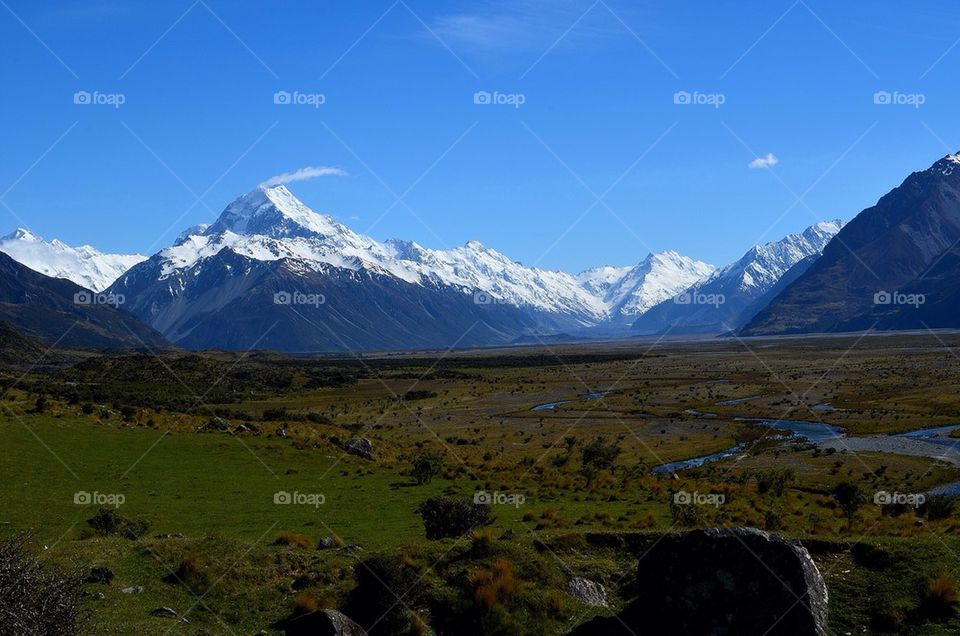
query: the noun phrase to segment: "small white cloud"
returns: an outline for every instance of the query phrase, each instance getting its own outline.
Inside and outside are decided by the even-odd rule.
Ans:
[[[283,173],[264,181],[263,185],[272,186],[294,182],[301,181],[327,176],[348,176],[347,172],[339,168],[333,167],[317,166],[319,167],[305,167],[292,172]]]
[[[756,169],[769,168],[779,163],[779,159],[772,153],[769,153],[762,157],[757,157],[748,164],[749,168]]]

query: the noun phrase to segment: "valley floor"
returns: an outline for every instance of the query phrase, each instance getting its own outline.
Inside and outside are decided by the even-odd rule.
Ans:
[[[799,539],[811,550],[829,588],[831,633],[948,634],[960,630],[957,614],[925,614],[934,581],[956,588],[960,573],[960,513],[932,493],[960,481],[953,427],[917,435],[917,430],[960,425],[960,334],[608,343],[334,360],[220,353],[92,356],[43,373],[0,372],[4,390],[0,417],[0,537],[30,531],[46,562],[108,568],[116,576],[110,584],[89,584],[89,634],[242,634],[279,631],[285,618],[316,607],[338,607],[379,633],[449,633],[458,620],[484,633],[563,634],[593,616],[613,612],[629,601],[641,537],[704,526],[754,526]],[[472,496],[490,492],[493,524],[462,537],[428,541],[417,506],[433,496]],[[355,615],[365,571],[395,558],[396,596],[380,617]],[[611,609],[584,606],[565,592],[573,575],[604,583]],[[149,528],[132,538],[88,524],[102,506]],[[343,452],[343,441],[360,436],[372,442],[372,460]],[[884,494],[921,495],[937,505],[886,506]],[[426,455],[438,458],[432,479],[414,479],[413,463]],[[491,597],[483,582],[506,567],[511,581]],[[676,494],[717,495],[709,505],[678,505]],[[151,615],[164,606],[182,619]]]

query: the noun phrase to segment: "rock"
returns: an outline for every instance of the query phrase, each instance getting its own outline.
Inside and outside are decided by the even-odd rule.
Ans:
[[[332,609],[323,609],[287,621],[284,633],[288,636],[368,636],[362,627],[340,612]]]
[[[242,434],[250,434],[255,436],[260,435],[260,429],[251,423],[240,423],[233,431],[233,435]]]
[[[120,591],[125,594],[138,594],[143,593],[144,589],[142,586],[132,586],[130,587],[126,587],[121,589]]]
[[[158,617],[180,619],[180,615],[173,609],[165,606],[156,608],[149,613],[153,616]],[[182,619],[186,622],[186,619]]]
[[[211,417],[207,422],[199,427],[197,431],[215,431],[224,432],[229,430],[229,423],[221,417]]]
[[[603,586],[599,583],[583,577],[574,577],[567,583],[567,591],[576,600],[586,605],[596,607],[607,607],[606,591]]]
[[[337,547],[337,542],[333,536],[321,538],[318,544],[318,549],[332,549]]]
[[[373,459],[373,445],[371,441],[364,437],[352,437],[342,443],[341,448],[347,453],[367,459]]]
[[[570,633],[577,636],[620,635],[629,633],[794,636],[827,636],[827,588],[807,550],[799,544],[753,528],[726,528],[667,534],[659,538],[640,559],[637,571],[637,598],[616,617],[595,618]]]

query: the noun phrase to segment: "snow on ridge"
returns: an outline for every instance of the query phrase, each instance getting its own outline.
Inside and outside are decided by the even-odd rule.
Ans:
[[[137,254],[112,254],[102,253],[92,246],[86,245],[72,247],[57,239],[48,241],[20,227],[12,233],[0,238],[0,250],[18,262],[38,272],[51,277],[66,279],[88,289],[99,292],[107,288],[118,278],[135,265],[145,260],[145,256]]]

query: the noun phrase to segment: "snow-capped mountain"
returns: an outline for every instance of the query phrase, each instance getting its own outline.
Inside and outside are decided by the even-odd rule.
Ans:
[[[121,275],[135,265],[145,260],[145,256],[134,254],[105,254],[88,245],[73,248],[56,239],[49,242],[22,228],[0,239],[0,250],[18,262],[36,271],[51,277],[67,279],[83,287],[99,292],[107,288]]]
[[[604,298],[611,287],[623,278],[634,266],[627,266],[619,267],[606,265],[592,268],[583,271],[576,275],[577,282],[595,297]]]
[[[581,316],[584,323],[602,320],[606,313],[605,303],[582,287],[576,278],[564,272],[528,268],[513,261],[503,254],[476,241],[469,241],[464,246],[446,250],[431,250],[412,242],[393,240],[388,242],[400,264],[423,277],[468,290],[478,290],[490,296],[491,302],[504,303],[524,307],[530,307],[553,313]]]
[[[602,299],[610,319],[621,322],[631,320],[643,314],[656,305],[711,275],[716,269],[711,265],[670,251],[650,254],[636,266],[622,269],[609,267],[595,268],[582,273],[578,277],[585,289],[593,288],[602,293]]]
[[[212,225],[184,233],[175,243],[129,271],[110,288],[128,298],[126,308],[165,334],[172,342],[191,347],[245,348],[253,345],[299,351],[339,349],[359,349],[504,343],[524,334],[590,326],[606,318],[606,303],[581,287],[575,277],[565,273],[528,268],[475,241],[449,250],[434,250],[399,240],[381,242],[357,233],[330,216],[313,212],[282,186],[261,186],[230,204]],[[298,292],[324,297],[323,313],[272,305],[273,293]],[[259,341],[261,325],[270,318],[285,324]],[[338,328],[325,330],[310,317],[335,322]]]
[[[741,327],[761,308],[755,304],[780,281],[789,270],[802,261],[819,254],[843,226],[841,221],[834,220],[815,224],[799,234],[791,234],[778,241],[755,246],[737,261],[718,270],[710,277],[671,296],[639,318],[634,324],[634,330],[652,333],[669,329],[672,333],[695,332],[722,332]]]

